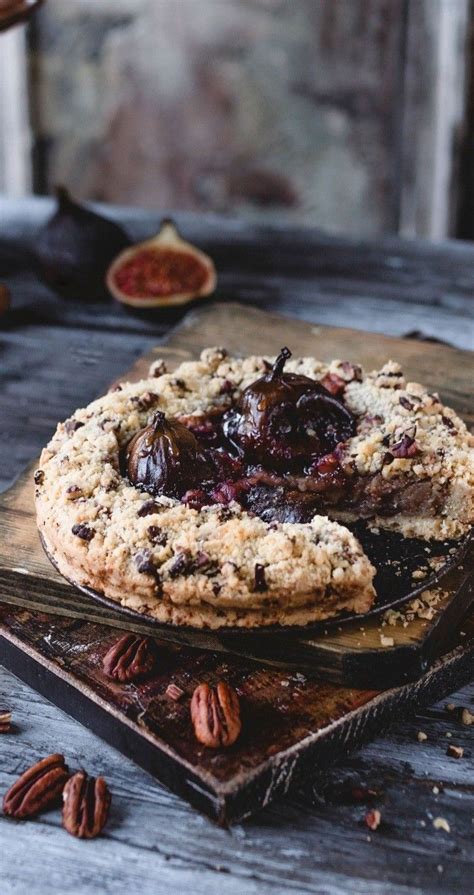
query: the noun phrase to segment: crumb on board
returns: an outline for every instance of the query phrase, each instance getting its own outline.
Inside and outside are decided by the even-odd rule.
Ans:
[[[380,636],[380,641],[382,646],[385,647],[390,647],[394,645],[394,638],[392,637],[384,636],[386,635],[382,634]]]
[[[382,817],[381,812],[377,809],[372,809],[366,813],[364,820],[369,829],[373,831],[377,829],[380,825]]]
[[[448,756],[457,759],[461,759],[464,754],[464,749],[461,747],[453,744],[449,744],[446,753]]]
[[[433,819],[433,825],[436,830],[443,830],[448,833],[450,833],[450,826],[448,822],[445,818],[441,817],[437,817]]]
[[[469,709],[465,707],[466,708],[462,708],[461,715],[461,723],[466,726],[471,726],[474,722],[474,715]]]
[[[425,742],[428,738],[426,733],[422,731],[418,731],[417,734],[417,738],[418,742]]]
[[[382,626],[386,625],[395,626],[400,625],[406,628],[411,621],[418,619],[432,620],[437,612],[437,607],[441,600],[447,596],[447,592],[440,588],[436,588],[427,590],[399,610],[394,610],[390,609],[385,612],[382,619]]]

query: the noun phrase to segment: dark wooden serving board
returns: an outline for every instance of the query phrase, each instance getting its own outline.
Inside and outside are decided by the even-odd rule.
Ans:
[[[53,569],[39,546],[32,508],[32,467],[0,500],[0,657],[3,664],[135,760],[199,808],[223,824],[246,815],[284,791],[303,774],[310,774],[375,734],[389,720],[435,699],[466,682],[474,671],[474,621],[468,616],[458,628],[472,601],[467,560],[442,582],[445,594],[432,620],[417,618],[405,627],[384,627],[383,633],[394,638],[394,647],[382,647],[379,620],[333,630],[316,640],[288,640],[283,636],[261,643],[211,634],[181,634],[172,629],[159,635],[162,666],[153,680],[140,686],[111,684],[101,672],[101,658],[120,629],[148,631],[147,621],[131,620],[94,602],[67,584]],[[192,313],[166,344],[140,359],[126,378],[142,376],[153,358],[163,355],[170,365],[195,355],[208,344],[225,344],[231,351],[275,353],[282,344],[289,343],[296,354],[315,354],[325,359],[338,356],[376,367],[389,356],[400,360],[410,378],[425,380],[467,419],[469,410],[471,356],[467,352],[348,330],[316,327],[224,303]],[[242,696],[245,733],[231,750],[215,753],[198,746],[189,724],[189,701],[194,685],[201,680],[215,681],[222,676],[234,684]],[[163,694],[172,680],[186,693],[176,705]],[[396,683],[400,686],[382,693],[377,692]]]

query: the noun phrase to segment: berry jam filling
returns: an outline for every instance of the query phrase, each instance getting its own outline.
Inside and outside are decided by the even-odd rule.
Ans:
[[[336,502],[346,488],[347,480],[340,464],[338,446],[355,433],[355,419],[340,398],[326,389],[322,384],[302,375],[284,372],[284,364],[291,354],[285,347],[267,373],[244,390],[235,405],[226,410],[215,410],[206,416],[169,419],[157,412],[148,426],[136,434],[128,446],[124,460],[124,471],[133,484],[145,491],[177,497],[195,510],[214,503],[224,505],[236,501],[249,512],[269,521],[275,520],[292,522],[307,521],[325,503]]]

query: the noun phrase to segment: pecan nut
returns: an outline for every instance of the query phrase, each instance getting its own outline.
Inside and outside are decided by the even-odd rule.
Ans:
[[[0,708],[0,733],[8,733],[11,728],[11,711],[5,708]]]
[[[30,817],[49,807],[58,800],[69,777],[69,771],[65,763],[64,756],[60,754],[52,754],[38,762],[22,774],[19,778],[10,788],[4,797],[3,804],[4,814],[19,819]]]
[[[149,675],[156,669],[157,657],[155,642],[149,638],[130,633],[125,635],[115,642],[106,654],[103,660],[103,668],[107,676],[123,683],[143,678]]]
[[[63,790],[63,810],[62,814],[63,826],[70,834],[79,838],[91,839],[99,835],[104,827],[108,817],[111,800],[111,794],[103,777],[89,777],[85,771],[81,770],[70,777]]]
[[[238,695],[227,683],[220,681],[215,689],[204,683],[198,685],[194,691],[191,702],[191,716],[196,737],[203,745],[213,748],[232,745],[237,739],[241,731],[240,708]]]

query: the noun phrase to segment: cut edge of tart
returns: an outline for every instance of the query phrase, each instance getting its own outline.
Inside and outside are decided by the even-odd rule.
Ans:
[[[313,447],[324,434],[318,414],[327,412],[335,446],[323,438],[323,456],[314,455],[309,466],[284,471],[279,450],[270,447],[279,467],[265,470],[260,453],[250,466],[234,455],[222,459],[222,416],[236,408],[244,389],[272,378],[269,357],[233,358],[221,349],[206,349],[198,361],[184,362],[172,374],[156,361],[147,380],[124,384],[76,413],[59,427],[41,457],[36,496],[38,523],[44,542],[59,570],[70,580],[95,590],[127,607],[163,622],[207,628],[303,625],[335,616],[343,610],[366,613],[374,601],[373,568],[355,537],[339,522],[363,518],[380,527],[395,529],[405,535],[426,538],[457,538],[467,531],[474,515],[473,440],[460,418],[419,384],[406,382],[398,365],[389,361],[381,370],[366,374],[358,365],[336,360],[327,365],[312,358],[285,360],[291,387],[296,384],[303,416]],[[156,465],[164,451],[162,440],[155,445],[156,455],[151,466],[135,457],[133,469],[145,470],[134,485],[123,468],[127,447],[142,432],[148,433],[153,419],[156,432],[166,431],[168,463],[174,455],[175,420],[189,428],[207,453],[204,466],[219,453],[217,469],[230,480],[211,484],[197,501],[178,491],[173,495],[153,492],[158,483],[169,482],[169,469],[163,477]],[[336,403],[320,399],[321,391],[335,397],[355,420],[354,433],[337,443],[342,417]],[[283,433],[282,422],[271,408],[271,433]],[[305,377],[317,384],[316,395],[307,395]],[[146,469],[153,469],[153,487],[147,485]],[[290,431],[284,450],[293,444]]]

